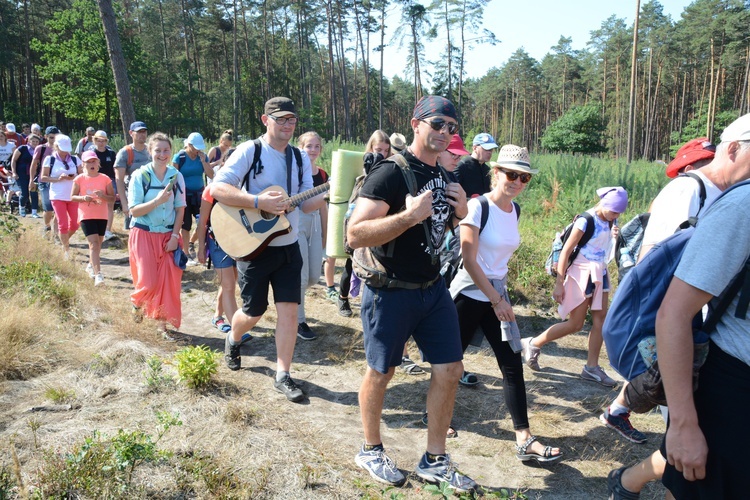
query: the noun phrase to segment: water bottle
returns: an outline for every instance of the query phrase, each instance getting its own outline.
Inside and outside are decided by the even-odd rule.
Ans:
[[[635,265],[635,263],[632,257],[628,248],[623,246],[620,253],[620,259],[621,267],[625,268],[629,268]]]

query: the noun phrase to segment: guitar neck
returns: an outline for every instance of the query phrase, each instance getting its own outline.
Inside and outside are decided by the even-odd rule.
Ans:
[[[331,183],[327,182],[310,190],[300,193],[289,198],[290,204],[291,206],[296,207],[308,199],[312,198],[322,193],[327,192],[330,188],[330,184]]]

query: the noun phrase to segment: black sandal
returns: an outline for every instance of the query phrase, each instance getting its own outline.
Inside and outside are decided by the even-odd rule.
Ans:
[[[523,445],[514,445],[517,451],[516,458],[523,462],[533,460],[540,464],[547,464],[559,461],[562,457],[562,452],[556,455],[552,455],[552,446],[545,446],[544,450],[542,454],[532,452],[528,452],[528,448],[533,442],[537,441],[537,437],[532,435],[526,441]]]
[[[608,476],[607,484],[610,500],[638,500],[640,497],[640,493],[631,492],[624,487],[621,481],[623,472],[628,468],[626,467],[622,467],[611,471]]]
[[[458,437],[458,433],[453,423],[454,422],[451,422],[448,429],[446,434],[446,438],[456,438]],[[426,426],[428,425],[428,415],[426,411],[423,415],[421,422]]]

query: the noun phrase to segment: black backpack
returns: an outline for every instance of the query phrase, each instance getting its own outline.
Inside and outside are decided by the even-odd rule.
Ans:
[[[561,251],[571,234],[576,220],[580,217],[585,218],[587,222],[585,230],[575,249],[571,253],[566,267],[570,266],[578,255],[582,247],[586,245],[593,235],[595,227],[593,216],[587,212],[575,216],[572,222],[566,226],[562,233],[557,233],[553,242],[551,251],[546,261],[545,268],[548,274],[554,277],[557,277],[557,266]]]

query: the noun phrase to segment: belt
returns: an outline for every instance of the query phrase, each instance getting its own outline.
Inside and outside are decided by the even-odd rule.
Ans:
[[[388,278],[383,288],[390,288],[413,289],[427,289],[438,281],[442,277],[439,275],[435,278],[427,282],[419,283],[408,282],[400,280]]]
[[[149,226],[141,223],[135,222],[137,223],[132,224],[132,228],[137,228],[148,232],[152,232]],[[167,225],[166,228],[170,230],[175,226],[172,225]]]

